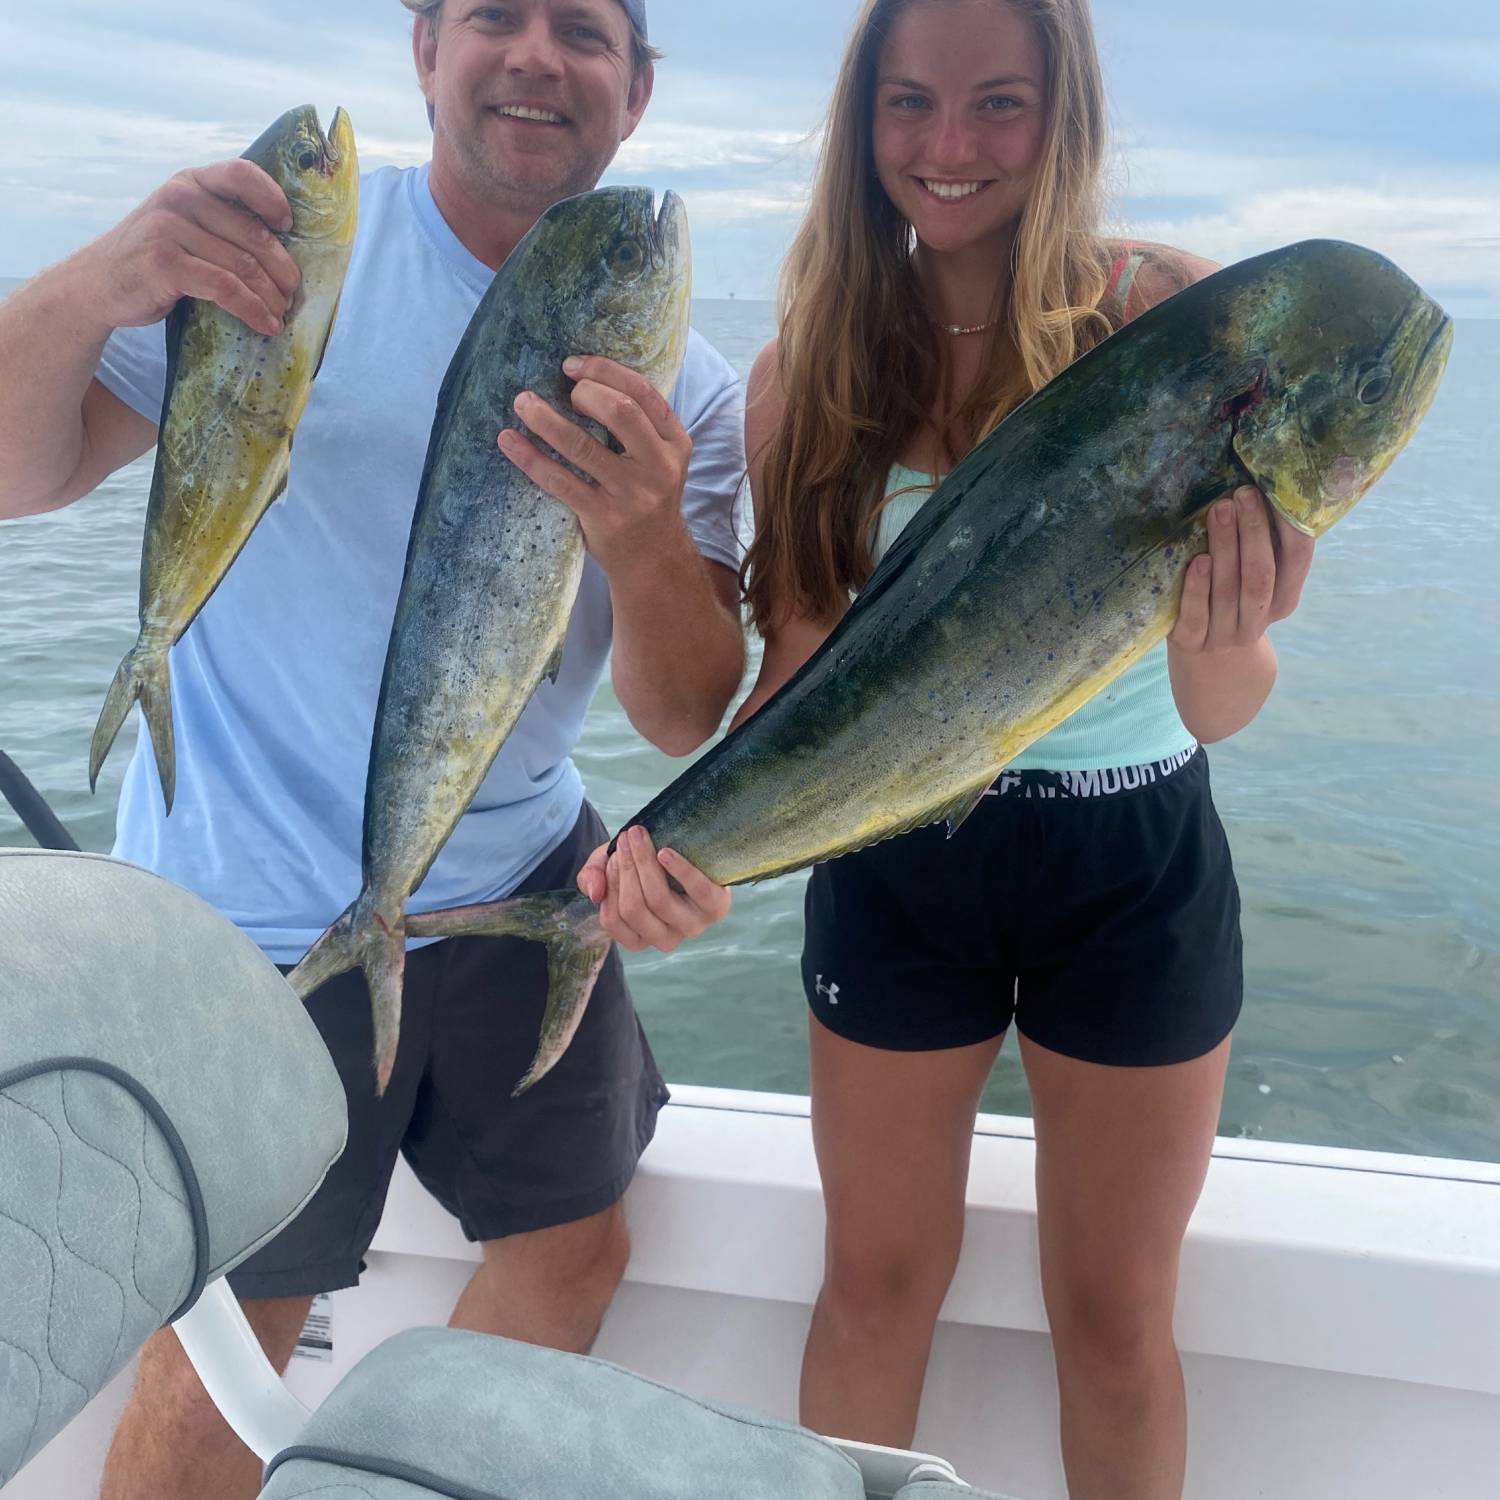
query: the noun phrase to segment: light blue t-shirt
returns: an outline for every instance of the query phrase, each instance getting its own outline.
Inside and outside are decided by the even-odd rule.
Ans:
[[[362,180],[359,229],[335,330],[297,433],[285,501],[271,508],[201,614],[170,654],[178,772],[175,811],[167,818],[144,727],[122,791],[115,853],[196,892],[234,921],[277,962],[294,963],[359,892],[364,789],[379,688],[438,391],[449,361],[494,274],[462,245],[435,206],[425,168],[375,171]],[[409,907],[416,912],[496,899],[508,894],[572,831],[584,792],[570,756],[607,657],[613,624],[607,580],[588,560],[556,683],[543,683]],[[744,472],[742,387],[730,365],[695,333],[672,402],[695,444],[682,514],[701,554],[734,569],[740,562],[733,507]],[[160,421],[165,375],[164,331],[161,325],[114,334],[97,373],[108,390],[154,422]]]
[[[1181,719],[1170,684],[1167,647],[1164,641],[1044,736],[1034,741],[1006,767],[1012,770],[1082,771],[1134,766],[1167,760],[1197,743]],[[873,552],[878,561],[932,494],[933,477],[899,465],[892,468],[887,488],[891,497],[879,517]]]

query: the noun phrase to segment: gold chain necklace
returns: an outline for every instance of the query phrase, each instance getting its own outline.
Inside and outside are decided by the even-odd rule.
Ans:
[[[991,330],[998,325],[1000,319],[996,318],[978,325],[966,326],[943,323],[939,324],[940,328],[947,333],[954,336],[963,336],[977,334]]]

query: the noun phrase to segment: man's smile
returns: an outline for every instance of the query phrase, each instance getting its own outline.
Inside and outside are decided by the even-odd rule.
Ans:
[[[492,112],[504,118],[547,126],[560,126],[568,123],[566,116],[545,106],[527,103],[509,103],[492,107]]]

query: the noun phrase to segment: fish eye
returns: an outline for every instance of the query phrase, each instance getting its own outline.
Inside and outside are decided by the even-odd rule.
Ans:
[[[1383,400],[1390,390],[1392,382],[1392,372],[1388,366],[1376,364],[1364,368],[1360,372],[1356,389],[1357,396],[1361,403],[1373,406]]]
[[[320,165],[321,158],[320,153],[310,146],[305,146],[298,156],[297,160],[299,168],[306,173],[312,171]]]
[[[611,257],[611,264],[616,270],[626,273],[634,271],[642,264],[643,256],[639,247],[633,240],[622,240],[615,248]]]

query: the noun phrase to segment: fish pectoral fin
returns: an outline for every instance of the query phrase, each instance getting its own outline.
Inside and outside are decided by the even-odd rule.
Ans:
[[[312,373],[311,380],[315,382],[321,371],[336,322],[341,301],[341,291],[339,298],[335,299],[329,318],[322,345],[319,351],[317,361]]]
[[[289,478],[291,449],[292,445],[290,439],[280,459],[280,469],[275,474],[268,507],[284,503]]]
[[[564,645],[560,643],[550,657],[544,671],[544,678],[555,686],[563,664]]]
[[[995,794],[991,783],[987,781],[976,791],[966,791],[960,798],[956,799],[940,812],[934,821],[946,821],[948,830],[947,836],[951,839],[966,820],[975,810],[985,798]]]

